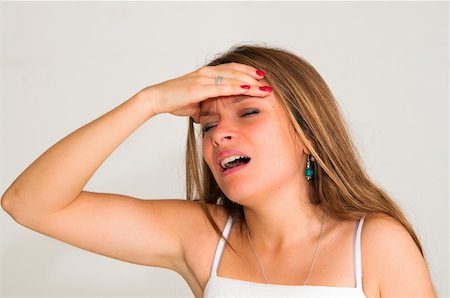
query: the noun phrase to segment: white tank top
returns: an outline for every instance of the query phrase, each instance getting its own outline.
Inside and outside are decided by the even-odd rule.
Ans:
[[[364,217],[358,221],[358,226],[355,232],[354,267],[356,278],[356,287],[318,286],[267,284],[240,280],[222,277],[217,275],[217,271],[223,252],[225,242],[223,238],[220,238],[216,251],[210,277],[204,290],[204,298],[219,298],[242,297],[248,298],[255,297],[277,297],[326,298],[357,298],[366,298],[362,288],[361,244],[361,233]],[[223,231],[222,235],[227,239],[233,222],[230,215]]]

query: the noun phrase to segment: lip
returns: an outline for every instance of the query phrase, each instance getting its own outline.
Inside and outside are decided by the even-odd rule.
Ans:
[[[224,150],[219,152],[216,156],[216,165],[221,173],[222,173],[226,170],[224,169],[223,169],[220,163],[224,158],[234,155],[246,156],[250,156],[245,153],[241,151],[232,149],[228,150]],[[248,164],[236,167],[236,169],[238,169],[246,165]]]
[[[223,172],[221,173],[223,177],[224,177],[233,173],[242,169],[247,166],[248,166],[248,162],[247,164],[244,164],[227,170],[223,170]]]

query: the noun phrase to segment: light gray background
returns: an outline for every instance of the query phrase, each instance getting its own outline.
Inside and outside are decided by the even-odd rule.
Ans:
[[[441,297],[448,297],[448,182],[447,23],[447,2],[276,2],[168,3],[2,2],[1,7],[2,92],[1,97],[1,193],[42,152],[67,134],[118,105],[144,87],[194,70],[220,52],[239,42],[255,41],[283,47],[304,57],[318,69],[338,99],[369,173],[379,183],[400,203],[421,238],[434,282]],[[0,213],[1,235],[1,297],[163,297],[167,296],[192,297],[191,291],[180,276],[168,270],[134,265],[86,252],[17,225],[2,209]],[[88,190],[122,193],[142,198],[179,198],[184,196],[183,154],[187,119],[160,114],[148,122],[113,153],[88,184]]]

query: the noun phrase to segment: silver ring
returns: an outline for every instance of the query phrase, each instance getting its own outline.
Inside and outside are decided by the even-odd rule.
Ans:
[[[224,78],[221,76],[217,76],[215,80],[215,83],[216,85],[220,85],[223,81]]]

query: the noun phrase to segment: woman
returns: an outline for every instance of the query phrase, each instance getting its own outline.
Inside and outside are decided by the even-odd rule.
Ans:
[[[129,262],[172,269],[184,277],[196,297],[275,297],[436,297],[418,238],[400,209],[386,193],[372,182],[361,167],[336,103],[327,86],[315,69],[304,60],[284,50],[257,46],[241,46],[232,49],[206,66],[184,76],[144,88],[121,105],[59,141],[29,166],[14,182],[2,197],[2,207],[19,223],[31,229],[90,251]],[[85,192],[83,187],[105,159],[134,131],[149,119],[161,112],[190,117],[186,163],[188,200],[143,200],[115,194]],[[198,152],[197,139],[201,139],[202,154]]]

